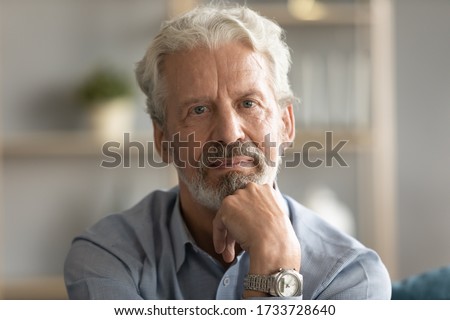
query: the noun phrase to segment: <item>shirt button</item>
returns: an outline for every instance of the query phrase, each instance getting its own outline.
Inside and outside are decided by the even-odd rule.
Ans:
[[[225,277],[223,280],[223,284],[225,287],[229,285],[230,283],[230,278],[229,277]]]

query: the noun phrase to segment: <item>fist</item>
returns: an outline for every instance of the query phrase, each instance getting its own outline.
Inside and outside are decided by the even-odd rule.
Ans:
[[[281,268],[300,269],[300,244],[287,215],[282,209],[274,189],[268,185],[258,185],[250,182],[244,189],[240,189],[225,198],[213,222],[213,237],[214,247],[217,253],[222,255],[225,262],[232,262],[235,257],[235,247],[236,243],[250,255],[250,273],[270,274]]]

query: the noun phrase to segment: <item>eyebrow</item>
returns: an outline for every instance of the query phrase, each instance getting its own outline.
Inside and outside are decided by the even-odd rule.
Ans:
[[[258,89],[254,88],[249,88],[251,89],[240,91],[236,90],[235,92],[232,92],[232,95],[240,98],[244,97],[253,96],[258,96],[260,99],[265,100],[264,94]],[[191,97],[186,99],[182,101],[178,104],[176,105],[180,108],[183,108],[193,104],[209,102],[213,99],[207,96],[202,96],[200,97]]]
[[[201,97],[194,97],[188,98],[180,102],[180,103],[176,105],[181,108],[186,107],[193,104],[199,103],[203,103],[206,101],[210,101],[211,99],[207,96],[203,96]]]

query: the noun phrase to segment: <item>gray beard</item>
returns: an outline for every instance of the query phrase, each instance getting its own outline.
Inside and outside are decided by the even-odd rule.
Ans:
[[[181,169],[177,168],[179,177],[187,186],[192,196],[199,203],[209,209],[217,212],[221,206],[222,202],[225,197],[234,193],[239,189],[243,189],[250,181],[261,185],[274,183],[278,172],[279,164],[274,167],[270,166],[264,161],[260,161],[255,168],[256,172],[245,174],[239,171],[230,171],[225,174],[215,183],[210,183],[207,178],[208,170],[207,168],[201,168],[196,171],[194,177],[189,180]]]

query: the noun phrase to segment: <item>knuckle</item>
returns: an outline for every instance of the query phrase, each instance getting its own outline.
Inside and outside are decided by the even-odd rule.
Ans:
[[[224,212],[224,214],[230,210],[231,209],[235,207],[236,203],[235,198],[237,197],[230,195],[232,196],[229,196],[225,197],[222,201],[221,207],[227,209]]]
[[[257,185],[258,186],[255,182],[250,182],[247,184],[247,188],[250,190],[254,190],[257,189]]]
[[[226,196],[222,201],[222,206],[226,205],[225,206],[229,205],[232,199],[231,200],[231,196]]]

